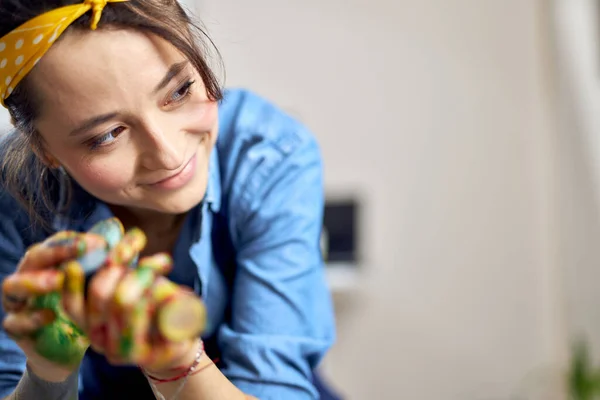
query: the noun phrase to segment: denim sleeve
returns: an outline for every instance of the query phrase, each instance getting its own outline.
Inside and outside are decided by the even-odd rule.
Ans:
[[[4,193],[0,193],[0,285],[7,276],[15,271],[17,265],[25,250],[25,247],[21,232],[19,220],[23,216],[14,202],[8,200],[8,196]],[[25,363],[26,359],[24,354],[12,339],[7,336],[6,332],[2,329],[0,324],[0,398],[4,398],[14,391],[25,370]],[[4,320],[4,312],[0,306],[0,320]]]
[[[253,172],[244,178],[244,189],[231,209],[237,222],[237,270],[233,291],[231,322],[221,326],[218,337],[224,363],[223,373],[241,390],[262,400],[303,400],[318,399],[318,394],[312,382],[312,372],[334,341],[335,331],[331,297],[326,284],[319,242],[324,201],[321,157],[316,141],[303,139],[303,143],[275,162],[267,156],[275,150],[245,154],[251,159],[259,161],[247,167]]]

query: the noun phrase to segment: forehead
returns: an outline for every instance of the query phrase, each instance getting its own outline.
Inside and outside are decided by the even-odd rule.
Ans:
[[[171,65],[184,60],[184,56],[173,46],[165,40],[149,34],[128,30],[105,29],[94,31],[74,30],[64,35],[46,54],[30,74],[31,87],[41,98],[43,115],[46,111],[65,112],[74,107],[80,112],[95,112],[124,106],[123,102],[134,93],[149,93],[165,74]]]

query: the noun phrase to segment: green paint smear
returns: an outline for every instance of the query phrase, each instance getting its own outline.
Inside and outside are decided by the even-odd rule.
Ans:
[[[123,334],[120,340],[120,346],[119,350],[122,357],[127,357],[131,352],[133,348],[134,341],[130,330],[128,328]]]
[[[38,354],[50,361],[63,366],[74,367],[80,363],[89,345],[89,341],[84,332],[72,322],[63,310],[61,304],[61,293],[55,292],[34,298],[33,309],[49,309],[54,311],[56,318],[52,323],[41,328],[31,336]],[[121,224],[115,219],[109,219],[98,223],[89,231],[103,236],[107,242],[109,249],[114,247],[122,237]],[[85,248],[81,247],[79,258],[85,257]]]
[[[150,268],[138,267],[135,271],[135,272],[137,276],[137,284],[141,286],[146,288],[151,286],[153,282],[155,277],[154,273]]]
[[[74,367],[80,363],[89,345],[89,341],[84,332],[72,322],[63,310],[61,304],[61,296],[60,292],[56,292],[34,298],[33,309],[49,309],[55,312],[56,318],[52,323],[36,331],[32,336],[36,351],[43,357],[50,361],[63,366]],[[107,242],[109,249],[113,248],[123,237],[120,223],[114,219],[108,219],[97,224],[89,231],[103,236]],[[124,356],[129,355],[134,345],[132,334],[128,332],[120,342],[120,350]],[[145,284],[149,284],[153,276],[151,272],[141,269],[138,276]],[[86,255],[81,254],[80,259]]]
[[[89,342],[83,331],[72,322],[64,312],[60,305],[61,295],[58,293],[52,293],[35,298],[34,308],[41,309],[50,309],[54,311],[56,315],[56,319],[51,323],[41,328],[33,334],[33,339],[36,351],[43,357],[50,361],[63,366],[75,366],[80,363],[89,345]]]
[[[39,296],[34,299],[33,306],[34,309],[48,309],[55,310],[60,306],[61,298],[61,294],[58,292],[54,292],[45,295]]]

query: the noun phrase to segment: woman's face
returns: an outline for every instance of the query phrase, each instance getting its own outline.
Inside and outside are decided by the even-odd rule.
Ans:
[[[31,73],[29,82],[41,100],[41,110],[35,126],[43,139],[45,156],[55,166],[60,165],[88,192],[109,204],[172,214],[186,212],[202,200],[207,187],[209,156],[217,136],[217,103],[209,100],[201,78],[184,56],[166,41],[143,33],[121,30],[99,30],[84,33],[66,34],[43,58]]]

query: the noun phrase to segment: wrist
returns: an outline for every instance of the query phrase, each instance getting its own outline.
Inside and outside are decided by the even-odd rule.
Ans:
[[[70,399],[77,398],[78,390],[78,375],[75,370],[62,381],[48,381],[46,376],[40,377],[33,371],[30,363],[28,363],[24,372],[11,397],[9,398],[20,399],[63,399],[68,398]]]
[[[154,363],[154,365],[148,366],[141,366],[142,371],[150,378],[155,378],[161,380],[169,380],[180,377],[181,378],[190,373],[192,368],[192,370],[198,366],[200,360],[204,358],[204,346],[201,339],[198,339],[190,343],[190,345],[183,355],[167,363]]]
[[[27,366],[28,370],[41,380],[51,383],[61,383],[67,381],[78,370],[68,370],[60,368],[51,368],[37,365],[29,360],[27,360]]]

